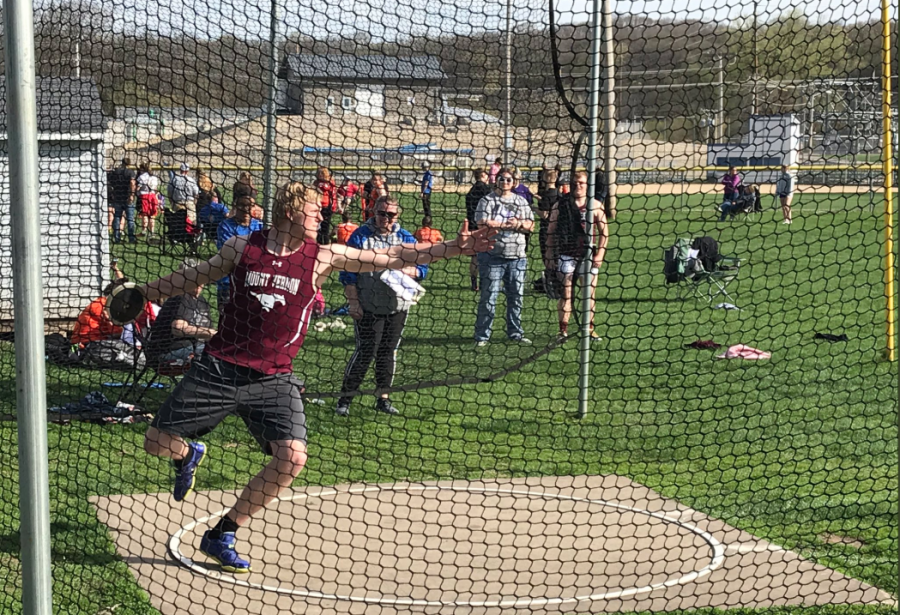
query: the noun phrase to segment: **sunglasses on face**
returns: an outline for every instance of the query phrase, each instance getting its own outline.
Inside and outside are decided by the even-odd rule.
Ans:
[[[499,177],[497,181],[503,183],[512,183],[514,180],[514,178],[508,177]]]
[[[377,214],[375,215],[386,218],[388,220],[393,220],[399,215],[395,212],[391,212],[379,211],[375,213]]]

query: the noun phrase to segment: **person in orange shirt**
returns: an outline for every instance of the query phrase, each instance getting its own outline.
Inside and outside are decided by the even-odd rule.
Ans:
[[[121,336],[123,328],[112,323],[106,305],[109,294],[118,286],[128,282],[127,278],[121,277],[105,287],[102,296],[92,301],[81,313],[77,318],[71,338],[72,343],[84,347],[90,343],[110,339],[117,339]]]
[[[422,221],[422,226],[415,232],[414,236],[417,242],[426,243],[438,243],[444,241],[443,237],[439,230],[432,228],[432,218],[429,216],[425,216]]]
[[[347,209],[341,214],[342,223],[336,227],[336,240],[338,244],[346,245],[350,237],[357,228],[359,228],[357,224],[353,223],[349,209]]]

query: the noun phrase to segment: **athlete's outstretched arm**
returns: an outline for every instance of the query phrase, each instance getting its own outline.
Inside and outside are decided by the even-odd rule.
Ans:
[[[234,270],[247,238],[235,236],[229,239],[218,253],[208,260],[199,264],[195,267],[191,267],[177,271],[169,275],[148,283],[140,288],[146,299],[154,302],[193,291],[199,286],[205,285],[212,281],[216,281],[230,274]]]
[[[465,220],[458,236],[452,240],[436,243],[403,244],[386,249],[372,250],[360,250],[337,244],[331,244],[322,248],[323,256],[327,261],[328,269],[358,273],[391,269],[401,269],[405,267],[417,265],[426,265],[437,260],[490,251],[493,247],[497,229],[483,228],[470,233]],[[328,271],[322,274],[327,276]]]

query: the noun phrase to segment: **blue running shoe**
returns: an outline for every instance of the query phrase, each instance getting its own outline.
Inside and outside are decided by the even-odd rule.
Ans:
[[[200,442],[193,442],[189,444],[190,452],[188,458],[187,456],[180,470],[176,468],[175,475],[174,499],[178,502],[185,500],[192,491],[195,483],[195,474],[197,469],[205,457],[207,452],[206,445]]]
[[[201,541],[200,552],[218,563],[224,572],[239,573],[247,573],[251,571],[250,562],[240,557],[234,547],[236,540],[235,533],[222,533],[220,538],[216,539],[209,539],[210,529],[203,536]]]

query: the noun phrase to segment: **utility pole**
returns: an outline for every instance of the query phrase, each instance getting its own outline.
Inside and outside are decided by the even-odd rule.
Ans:
[[[717,59],[718,76],[717,74],[717,96],[715,126],[715,142],[720,143],[724,140],[725,130],[725,114],[724,109],[725,91],[724,68],[724,58],[720,55]]]
[[[758,0],[754,0],[753,5],[752,43],[753,49],[752,53],[753,59],[752,94],[752,100],[751,115],[756,115],[758,112],[758,101],[757,86],[759,75],[758,40],[758,23],[757,18],[758,4]]]
[[[506,5],[506,23],[505,46],[505,111],[504,132],[503,155],[504,166],[508,166],[511,163],[510,156],[512,148],[511,137],[512,105],[512,0],[507,0]]]

